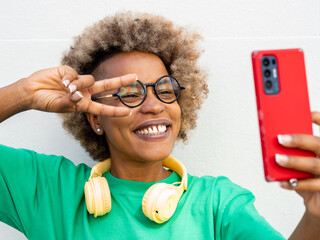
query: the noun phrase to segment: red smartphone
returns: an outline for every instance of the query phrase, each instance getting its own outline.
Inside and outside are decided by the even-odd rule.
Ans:
[[[280,181],[313,177],[311,173],[302,172],[281,167],[275,162],[275,154],[281,154],[291,156],[315,156],[310,152],[297,149],[292,149],[283,147],[278,143],[277,134],[307,134],[312,135],[312,121],[309,103],[306,77],[303,51],[300,49],[284,49],[279,50],[254,51],[252,54],[252,60],[255,88],[262,152],[263,158],[265,179],[268,181]]]

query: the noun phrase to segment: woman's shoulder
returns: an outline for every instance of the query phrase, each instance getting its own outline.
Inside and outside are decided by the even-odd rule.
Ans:
[[[81,170],[86,172],[92,170],[85,164],[80,164],[76,166],[71,160],[61,155],[49,154],[39,153],[33,150],[22,148],[16,148],[7,146],[0,144],[0,168],[2,164],[6,169],[14,168],[17,166],[26,168],[35,168],[41,171],[52,171],[55,169],[59,170],[63,169],[71,171],[77,170]]]
[[[253,194],[249,190],[244,188],[233,182],[228,178],[224,176],[219,176],[215,177],[206,175],[200,177],[188,175],[188,180],[190,189],[198,189],[202,194],[206,194],[217,200],[218,198],[219,200],[218,202],[227,204],[233,200],[239,197],[249,198],[250,199],[254,198]]]
[[[189,184],[199,184],[203,185],[210,186],[210,188],[221,189],[219,188],[228,189],[230,188],[234,190],[237,189],[242,190],[244,189],[237,184],[232,182],[228,177],[224,176],[218,176],[216,177],[208,175],[200,176],[195,176],[188,174],[188,178]]]

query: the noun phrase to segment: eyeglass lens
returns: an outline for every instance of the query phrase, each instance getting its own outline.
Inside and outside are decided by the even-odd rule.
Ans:
[[[140,82],[136,81],[130,85],[126,86],[120,88],[119,95],[119,96],[124,103],[130,106],[134,106],[138,104],[143,100],[144,96],[144,89]]]
[[[179,84],[176,79],[170,76],[165,76],[158,80],[155,86],[156,95],[160,101],[167,103],[171,103],[175,101],[180,93],[180,88]],[[140,81],[137,81],[132,84],[124,87],[121,87],[119,91],[119,96],[122,102],[129,106],[133,107],[139,105],[144,99],[146,95],[146,89]]]

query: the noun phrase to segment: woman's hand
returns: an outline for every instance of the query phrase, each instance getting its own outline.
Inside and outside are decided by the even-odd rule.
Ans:
[[[68,66],[61,66],[53,68],[41,70],[20,81],[20,88],[17,88],[23,93],[19,95],[27,94],[29,103],[28,108],[51,112],[57,112],[61,113],[66,112],[73,112],[78,111],[91,113],[96,115],[119,116],[125,116],[130,114],[131,110],[125,107],[118,107],[110,106],[91,101],[91,95],[101,92],[121,87],[130,84],[136,80],[136,74],[129,74],[124,76],[111,79],[102,80],[95,82],[95,81],[92,75],[78,75],[75,70]]]
[[[318,239],[320,231],[320,159],[317,157],[309,157],[287,156],[282,156],[277,161],[280,166],[293,169],[307,172],[316,176],[313,178],[299,180],[297,186],[292,187],[286,182],[281,182],[281,187],[287,189],[296,191],[304,199],[304,203],[306,207],[306,212],[302,220],[293,235],[291,239]],[[281,144],[286,147],[304,149],[313,152],[316,156],[320,156],[320,138],[315,136],[307,135],[281,135]],[[312,115],[313,122],[320,126],[320,112],[313,112]],[[317,238],[313,238],[313,236],[317,236]]]

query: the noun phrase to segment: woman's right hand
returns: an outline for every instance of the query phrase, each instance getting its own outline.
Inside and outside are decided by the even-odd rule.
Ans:
[[[28,99],[28,105],[27,109],[35,109],[43,111],[62,113],[79,111],[91,113],[96,115],[119,116],[117,117],[124,116],[131,114],[131,110],[125,107],[120,107],[110,106],[91,101],[91,96],[100,92],[106,91],[130,84],[136,80],[136,74],[130,74],[119,77],[97,81],[96,82],[92,75],[80,75],[72,68],[68,66],[58,66],[60,67],[51,68],[38,71],[28,77],[21,80],[19,89],[20,95],[27,94],[25,99]]]

